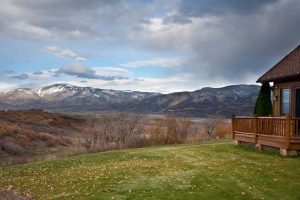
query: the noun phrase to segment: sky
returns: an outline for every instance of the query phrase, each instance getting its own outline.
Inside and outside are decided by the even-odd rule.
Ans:
[[[219,87],[234,84],[255,84],[258,78],[288,53],[300,44],[300,0],[141,0],[0,0],[0,91],[6,91],[16,88],[37,88],[57,83],[65,83],[87,87],[123,90],[132,90],[167,93],[182,91],[191,91],[206,87]]]

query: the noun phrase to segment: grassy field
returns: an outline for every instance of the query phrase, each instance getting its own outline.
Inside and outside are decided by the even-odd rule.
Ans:
[[[232,143],[222,142],[223,143],[177,145],[115,151],[80,156],[54,161],[47,161],[4,168],[0,168],[0,188],[12,187],[18,191],[31,194],[38,199],[214,199],[300,199],[300,158],[288,158],[269,153],[258,153],[252,150],[234,146]]]

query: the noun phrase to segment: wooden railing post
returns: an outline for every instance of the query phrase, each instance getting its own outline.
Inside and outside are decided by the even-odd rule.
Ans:
[[[285,134],[286,144],[286,149],[289,149],[290,144],[291,130],[291,117],[292,116],[288,115],[286,121],[286,130]]]
[[[232,115],[231,121],[232,123],[231,122],[232,128],[231,126],[232,130],[232,139],[235,140],[235,132],[234,134],[235,128],[235,115]]]
[[[253,122],[253,127],[254,141],[256,145],[257,143],[257,134],[258,126],[257,128],[258,124],[258,122],[257,124],[258,120],[257,115],[254,115]]]

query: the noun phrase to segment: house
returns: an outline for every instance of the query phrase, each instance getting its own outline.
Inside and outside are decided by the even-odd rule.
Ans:
[[[273,115],[268,117],[244,116],[233,116],[232,121],[232,126],[233,138],[238,145],[243,143],[255,146],[257,150],[268,149],[278,151],[283,155],[298,155],[300,151],[300,45],[291,52],[257,80],[257,82],[262,83],[268,82],[273,83],[272,92],[272,99]]]

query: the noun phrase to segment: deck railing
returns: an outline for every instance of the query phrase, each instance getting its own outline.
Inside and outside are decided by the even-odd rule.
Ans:
[[[289,116],[285,117],[260,117],[254,116],[250,117],[238,116],[239,117],[233,116],[232,121],[232,127],[233,139],[239,142],[253,143],[256,146],[265,145],[274,147],[282,149],[293,149],[300,150],[300,118],[293,118]]]
[[[291,131],[294,136],[298,136],[299,138],[300,134],[300,118],[291,118]]]
[[[244,133],[248,133],[265,135],[284,136],[282,137],[293,136],[300,136],[300,118],[291,118],[290,116],[284,117],[258,117],[254,116],[250,117],[242,116],[233,116],[232,121],[232,126],[233,132]]]

